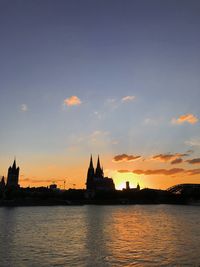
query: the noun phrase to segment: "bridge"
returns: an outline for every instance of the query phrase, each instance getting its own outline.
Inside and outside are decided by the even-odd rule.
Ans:
[[[183,192],[187,194],[188,193],[199,192],[200,195],[200,184],[178,184],[176,185],[175,185],[167,189],[167,191],[175,194],[182,194]]]

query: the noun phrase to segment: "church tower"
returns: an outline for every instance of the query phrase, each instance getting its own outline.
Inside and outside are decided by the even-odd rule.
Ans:
[[[115,190],[115,186],[113,181],[111,178],[105,177],[104,178],[103,167],[101,167],[100,162],[99,156],[98,156],[96,169],[94,171],[92,156],[91,154],[90,162],[87,174],[86,186],[87,192],[89,197],[93,197],[96,191],[111,191]]]
[[[20,171],[19,167],[16,167],[16,161],[14,160],[12,167],[10,166],[8,170],[7,181],[7,185],[5,186],[10,187],[15,187],[15,188],[19,187],[18,181],[19,179],[19,169]]]
[[[100,165],[100,162],[99,157],[98,155],[97,165],[95,173],[95,177],[102,178],[103,178],[103,170]]]
[[[4,176],[3,176],[0,182],[0,191],[4,191],[6,184],[5,186],[5,181]]]
[[[87,181],[86,183],[87,189],[93,189],[94,181],[94,170],[92,156],[91,154],[89,169],[88,167],[87,177]]]

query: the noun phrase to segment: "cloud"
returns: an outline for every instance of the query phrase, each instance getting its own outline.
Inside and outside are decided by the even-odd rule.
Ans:
[[[173,168],[171,169],[158,169],[150,170],[152,169],[146,170],[144,170],[138,169],[130,171],[131,170],[118,170],[119,173],[132,173],[140,175],[159,175],[172,176],[182,174],[191,176],[195,175],[199,175],[200,173],[200,168],[198,169],[194,169],[188,170],[181,168]]]
[[[106,115],[106,111],[108,108],[110,112],[110,110],[115,111],[120,105],[120,104],[119,100],[118,100],[114,98],[107,98],[104,103],[104,108],[103,106],[105,116]]]
[[[20,109],[23,113],[24,112],[28,111],[28,106],[25,104],[21,104]]]
[[[200,173],[200,169],[194,169],[190,170],[187,170],[187,174],[191,176],[194,175],[199,175]]]
[[[143,171],[141,170],[135,170],[132,172],[138,174],[153,175],[172,175],[177,174],[184,173],[184,169],[180,168],[174,168],[170,169],[164,169],[148,170]]]
[[[98,111],[94,111],[93,114],[100,120],[101,120],[103,116],[102,116],[101,112]]]
[[[135,100],[135,96],[126,96],[122,98],[121,101],[124,102],[130,102],[134,100]]]
[[[182,158],[178,158],[173,160],[172,159],[171,164],[179,164],[183,162],[183,159]]]
[[[174,168],[170,169],[164,169],[144,170],[138,169],[130,171],[122,170],[118,170],[118,172],[123,173],[127,172],[131,172],[135,174],[142,175],[142,174],[147,175],[165,175],[169,176],[171,175],[180,174],[185,172],[185,170],[181,168]]]
[[[79,105],[82,103],[80,99],[76,96],[72,96],[64,100],[64,104],[68,106],[72,106]]]
[[[126,170],[117,170],[117,172],[122,173],[132,173],[132,171]]]
[[[193,151],[191,150],[189,150],[185,153],[173,153],[159,154],[151,156],[151,159],[156,160],[162,162],[169,162],[172,164],[179,164],[183,162],[183,161],[182,157],[186,157],[190,156],[190,155]],[[113,162],[130,162],[139,159],[143,158],[142,157],[138,155],[130,155],[124,154],[120,154],[115,156],[114,155]]]
[[[123,162],[127,161],[125,162],[130,162],[141,158],[141,156],[137,156],[124,154],[119,154],[121,155],[116,155],[113,159],[114,162]]]
[[[101,131],[97,130],[95,131],[91,134],[89,136],[89,140],[93,143],[99,142],[99,140],[107,136],[109,136],[110,133],[107,131]]]
[[[116,99],[114,98],[109,98],[107,99],[106,100],[106,104],[111,104],[116,103]]]
[[[200,164],[200,158],[196,158],[192,159],[186,160],[187,163],[192,164]]]
[[[47,178],[41,179],[27,178],[23,178],[19,180],[21,181],[20,182],[24,183],[22,182],[24,182],[36,184],[44,183],[45,184],[47,183],[52,184],[53,182],[58,183],[58,182],[62,182],[65,180],[61,179],[45,179]]]
[[[107,151],[107,150],[109,146],[113,146],[113,139],[110,133],[111,132],[99,130],[95,130],[95,131],[88,133],[80,133],[77,135],[73,133],[72,132],[71,136],[68,136],[67,145],[67,149],[74,152],[76,149],[76,153],[81,153],[81,151],[89,151],[93,152],[94,151],[98,151],[98,153],[103,153],[103,151]]]
[[[145,119],[143,123],[145,125],[150,125],[154,126],[158,125],[161,121],[161,119],[146,118]]]
[[[190,154],[194,153],[194,151],[190,149],[190,150],[185,151],[187,152],[185,153]]]
[[[198,119],[195,115],[191,114],[184,114],[186,115],[182,115],[177,118],[178,119],[174,118],[171,120],[172,124],[182,124],[186,122],[192,124],[194,124],[198,122]]]
[[[181,157],[184,157],[189,156],[189,153],[177,153],[171,154],[173,153],[168,153],[166,154],[160,154],[152,156],[152,159],[157,160],[164,162],[168,162],[177,160],[178,158],[180,162]],[[180,163],[179,161],[178,163]]]
[[[200,146],[200,138],[193,138],[187,141],[185,141],[185,144],[191,146]]]

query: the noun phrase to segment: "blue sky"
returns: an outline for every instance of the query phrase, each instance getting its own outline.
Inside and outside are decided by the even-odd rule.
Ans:
[[[104,1],[63,1],[45,1],[10,1],[0,0],[0,77],[0,120],[1,124],[0,139],[0,153],[1,167],[0,174],[6,174],[7,167],[16,155],[20,165],[23,177],[38,179],[51,179],[52,175],[61,179],[65,176],[71,176],[80,186],[84,186],[86,171],[90,153],[100,154],[108,174],[112,175],[120,168],[113,161],[113,157],[120,154],[141,155],[148,159],[151,155],[171,153],[182,153],[192,149],[194,153],[189,157],[198,158],[200,145],[199,127],[200,71],[200,37],[199,33],[200,19],[199,15],[200,7],[199,1],[172,1],[168,0],[158,1],[151,0],[129,1],[116,0]],[[81,103],[68,106],[64,101],[75,95]],[[187,120],[178,121],[178,117],[191,114],[196,121],[192,123]],[[152,177],[133,177],[145,185],[144,179],[155,179]],[[135,169],[134,161],[128,165],[128,170]],[[159,187],[168,177],[160,177]],[[46,171],[50,165],[55,167],[54,171]],[[169,184],[173,184],[177,180],[171,180]],[[199,175],[192,178],[198,181]],[[144,163],[139,166],[145,170]],[[154,169],[159,167],[150,166]]]

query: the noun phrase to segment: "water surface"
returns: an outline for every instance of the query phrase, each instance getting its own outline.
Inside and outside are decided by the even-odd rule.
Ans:
[[[92,206],[79,206],[33,207],[0,208],[0,267],[37,266],[102,266],[200,266],[200,207],[191,206],[159,205],[106,206]]]

